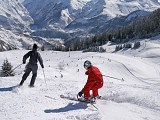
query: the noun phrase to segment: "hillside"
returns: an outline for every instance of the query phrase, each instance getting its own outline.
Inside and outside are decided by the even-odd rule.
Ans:
[[[81,51],[75,52],[64,52],[46,51],[40,52],[44,60],[44,64],[45,80],[44,78],[42,70],[39,65],[38,76],[34,88],[29,88],[28,85],[30,81],[30,77],[26,80],[23,87],[19,88],[13,88],[20,82],[25,66],[23,65],[15,70],[16,75],[13,77],[1,77],[0,80],[0,118],[4,120],[12,119],[13,120],[25,120],[29,119],[34,120],[73,120],[118,120],[160,120],[160,101],[159,103],[160,95],[160,65],[159,57],[160,43],[160,37],[158,36],[154,38],[141,40],[143,45],[140,48],[135,50],[131,49],[126,49],[116,53],[112,53],[115,47],[115,46],[110,44],[103,46],[107,48],[107,53],[82,53]],[[115,79],[104,77],[104,84],[103,88],[99,90],[99,92],[103,99],[97,101],[95,105],[98,109],[97,111],[92,105],[74,101],[60,98],[60,94],[68,96],[76,97],[76,95],[86,83],[87,76],[84,75],[85,71],[83,64],[85,60],[90,60],[94,65],[99,67],[103,75],[107,75],[118,78],[123,78],[125,81],[120,81]],[[15,67],[22,62],[22,57],[27,51],[22,51],[16,50],[14,51],[0,52],[0,62],[2,63],[4,59],[8,58],[12,65]]]

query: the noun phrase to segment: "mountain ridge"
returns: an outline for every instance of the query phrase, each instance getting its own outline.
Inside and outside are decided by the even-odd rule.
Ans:
[[[30,33],[31,31],[29,26],[32,22],[33,24],[33,20],[30,16],[27,10],[22,4],[17,1],[13,0],[2,0],[0,4],[0,51],[15,49],[24,47],[25,49],[27,44],[31,43],[32,39],[23,36],[23,33]],[[24,38],[28,40],[23,40]]]
[[[91,0],[87,1],[81,0],[54,0],[56,1],[48,0],[33,0],[35,1],[30,0],[26,0],[22,3],[27,9],[34,20],[34,24],[30,27],[35,30],[37,30],[37,29],[41,31],[51,30],[55,30],[60,32],[63,31],[69,34],[72,33],[82,33],[86,36],[89,34],[94,34],[97,32],[101,32],[101,30],[94,30],[97,28],[102,28],[104,24],[108,24],[109,21],[115,18],[119,18],[125,16],[127,16],[133,12],[137,11],[148,12],[148,13],[160,7],[158,0]],[[141,15],[143,16],[143,14],[138,15],[137,13],[137,18]],[[77,37],[80,34],[76,34]],[[107,29],[108,26],[105,25]]]

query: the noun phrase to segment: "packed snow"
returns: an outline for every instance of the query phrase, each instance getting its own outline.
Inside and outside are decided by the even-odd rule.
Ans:
[[[80,51],[65,52],[49,51],[39,51],[43,58],[45,67],[44,74],[42,69],[39,65],[38,75],[33,89],[28,87],[31,77],[29,77],[21,88],[14,87],[20,83],[26,65],[19,67],[14,71],[16,75],[13,77],[0,77],[0,116],[1,120],[159,120],[160,118],[160,55],[158,51],[160,50],[160,36],[154,38],[142,40],[140,48],[135,50],[130,49],[124,50],[114,53],[113,50],[115,46],[110,44],[106,45],[107,52],[103,53],[83,53]],[[85,70],[83,67],[84,60],[89,60],[100,69],[103,75],[124,79],[124,81],[113,79],[108,77],[104,77],[104,86],[99,91],[99,93],[102,97],[102,99],[96,101],[95,105],[98,109],[98,110],[92,106],[93,105],[71,100],[59,98],[61,94],[69,97],[76,97],[77,93],[82,89],[86,82],[87,78],[85,74]],[[12,51],[0,52],[0,63],[2,64],[4,59],[8,59],[11,64],[15,67],[22,63],[22,56],[29,51],[26,50],[16,50]]]

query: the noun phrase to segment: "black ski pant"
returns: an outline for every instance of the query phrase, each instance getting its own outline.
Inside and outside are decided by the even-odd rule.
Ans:
[[[27,65],[24,75],[22,77],[22,81],[21,79],[20,85],[23,85],[24,81],[26,80],[32,70],[32,77],[30,82],[30,86],[34,86],[35,80],[37,76],[37,73],[38,65]]]

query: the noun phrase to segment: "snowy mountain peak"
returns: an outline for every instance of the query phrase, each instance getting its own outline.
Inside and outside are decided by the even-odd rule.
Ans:
[[[56,27],[64,28],[72,22],[76,21],[78,19],[82,19],[80,20],[87,21],[84,19],[92,19],[96,17],[102,16],[106,16],[106,20],[108,20],[118,16],[122,16],[127,15],[137,10],[150,11],[152,11],[160,7],[158,0],[53,0],[33,0],[27,0],[23,3],[26,8],[27,8],[34,20],[36,25],[40,26],[41,27],[45,27],[52,26],[53,28]]]
[[[0,26],[4,27],[2,28],[11,29],[22,30],[26,30],[30,27],[27,26],[33,22],[33,21],[25,7],[17,1],[13,0],[6,0],[4,1],[5,0],[1,1],[0,8]]]
[[[36,24],[40,26],[52,26],[56,27],[61,26],[63,28],[80,15],[81,12],[83,7],[86,5],[87,1],[83,0],[48,0],[29,0],[25,0],[23,4],[28,10],[35,21]]]
[[[9,50],[17,48],[24,46],[28,46],[29,45],[25,43],[31,43],[32,40],[29,38],[28,37],[28,41],[24,42],[25,41],[23,35],[21,35],[25,32],[30,32],[30,28],[29,26],[32,22],[33,24],[33,19],[30,17],[28,12],[24,6],[18,1],[14,0],[1,0],[0,5],[0,51]]]

